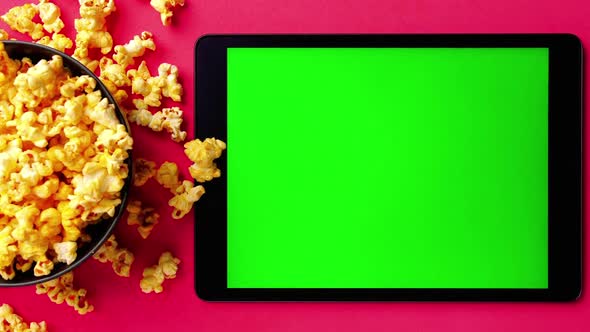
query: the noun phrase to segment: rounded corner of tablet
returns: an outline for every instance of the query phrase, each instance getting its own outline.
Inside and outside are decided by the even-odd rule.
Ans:
[[[206,302],[210,302],[214,301],[213,297],[211,295],[204,287],[200,286],[196,283],[195,283],[194,287],[195,293],[199,299],[200,299]]]

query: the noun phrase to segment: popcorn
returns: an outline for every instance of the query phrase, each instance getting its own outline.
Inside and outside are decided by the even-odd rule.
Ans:
[[[149,126],[152,120],[153,116],[151,112],[150,112],[146,109],[141,109],[139,110],[133,110],[129,113],[128,118],[129,122],[135,123],[141,126]]]
[[[40,12],[35,4],[24,4],[24,5],[11,8],[8,12],[0,17],[4,22],[10,26],[10,28],[21,33],[28,34],[33,40],[37,40],[44,36],[43,25],[33,22],[34,17]]]
[[[166,83],[162,90],[162,94],[166,97],[168,97],[177,102],[181,101],[181,96],[183,92],[182,86],[178,82],[178,69],[176,66],[166,63],[162,63],[158,69],[159,76],[165,78]]]
[[[39,0],[39,5],[37,6],[39,13],[40,18],[43,23],[43,27],[47,32],[52,33],[58,33],[64,28],[64,24],[60,17],[61,13],[60,9],[56,5],[52,3],[47,0]]]
[[[0,307],[0,331],[28,332],[47,332],[47,327],[45,321],[39,323],[33,322],[28,324],[18,315],[14,313],[14,309],[8,304],[2,304]]]
[[[172,190],[170,191],[175,194],[176,188],[180,186],[179,173],[178,167],[175,163],[171,162],[164,162],[157,171],[156,175],[156,179],[158,183],[166,188]]]
[[[49,275],[57,262],[70,264],[76,260],[78,246],[89,239],[84,230],[88,224],[99,222],[106,216],[114,216],[116,207],[121,203],[119,196],[129,171],[125,162],[133,145],[133,141],[115,114],[115,107],[95,89],[97,83],[88,76],[73,77],[64,67],[61,57],[55,55],[50,61],[42,60],[33,65],[29,59],[11,60],[0,42],[0,139],[0,278],[13,279],[16,270],[25,272],[32,269],[35,276]],[[114,267],[118,273],[125,275],[133,258],[129,252],[119,251]],[[128,80],[124,72],[107,71],[111,80]],[[111,62],[105,66],[120,66]]]
[[[117,275],[125,277],[129,277],[130,273],[130,269],[132,264],[134,260],[134,255],[128,249],[120,248],[119,247],[114,235],[111,235],[109,238],[94,255],[93,258],[103,263],[111,262],[113,270]]]
[[[127,210],[129,214],[127,221],[128,225],[138,225],[138,231],[141,237],[145,239],[149,236],[153,228],[158,222],[159,214],[155,212],[155,209],[150,207],[148,208],[142,208],[142,201],[134,200],[127,205]]]
[[[165,279],[174,279],[178,270],[179,259],[174,257],[170,252],[164,252],[160,257],[157,265],[144,269],[143,273],[143,277],[140,282],[140,287],[144,293],[152,293],[150,292],[160,293],[164,290],[162,285]]]
[[[57,261],[65,263],[69,265],[75,261],[77,256],[77,243],[72,241],[67,242],[61,242],[53,244],[53,248],[57,255]]]
[[[113,44],[113,40],[111,34],[106,29],[106,18],[116,10],[114,0],[79,0],[80,6],[79,14],[80,18],[75,20],[75,27],[77,34],[75,39],[76,43],[76,47],[73,56],[94,72],[98,65],[98,61],[89,59],[88,49],[93,48],[99,48],[102,54],[107,54],[112,50]]]
[[[75,289],[73,283],[73,273],[69,272],[57,278],[41,284],[36,284],[36,294],[47,294],[51,301],[57,304],[61,304],[65,302],[72,307],[81,315],[83,315],[94,310],[94,306],[90,305],[86,297],[87,293],[86,289]]]
[[[162,89],[165,85],[165,80],[161,77],[152,77],[145,61],[142,61],[137,69],[128,70],[127,74],[131,81],[132,93],[143,95],[146,106],[158,107],[161,105]]]
[[[173,219],[180,219],[189,213],[194,203],[198,201],[205,192],[204,187],[200,185],[195,187],[191,181],[184,180],[181,185],[176,188],[175,195],[172,199],[169,200],[168,204],[174,208],[172,215]]]
[[[155,52],[156,46],[153,40],[152,33],[145,31],[138,35],[134,36],[133,39],[126,44],[122,45],[115,46],[114,51],[113,59],[124,68],[134,64],[134,58],[136,58],[144,55],[146,48]]]
[[[141,158],[135,159],[135,171],[133,175],[134,176],[133,183],[136,186],[143,186],[148,180],[156,175],[156,170],[155,166],[156,166],[155,162],[146,160]]]
[[[170,108],[165,108],[158,112],[154,114],[150,122],[149,126],[152,130],[156,131],[160,131],[165,128],[167,132],[171,134],[171,138],[176,142],[181,142],[185,140],[187,135],[186,131],[181,131],[180,127],[183,121],[182,116],[183,112],[177,107]]]
[[[63,52],[67,49],[73,48],[73,41],[66,36],[58,33],[54,33],[51,38],[49,36],[45,36],[38,40],[37,43],[45,45],[53,48],[59,51]]]
[[[156,11],[160,13],[161,22],[165,26],[171,25],[171,21],[173,14],[172,9],[179,6],[184,6],[186,0],[150,0],[150,4]]]
[[[222,141],[214,138],[207,138],[202,142],[198,139],[188,142],[184,145],[185,149],[185,153],[190,160],[194,162],[194,164],[190,166],[189,170],[192,177],[200,183],[212,180],[214,178],[220,177],[221,173],[214,161],[216,159],[220,157],[222,153],[226,148],[226,144]]]
[[[0,30],[0,41],[4,40],[8,40],[9,36],[8,34],[5,30],[1,29]]]

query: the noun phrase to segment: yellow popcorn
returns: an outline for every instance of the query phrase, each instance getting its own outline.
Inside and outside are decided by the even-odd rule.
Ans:
[[[111,51],[113,44],[113,40],[111,34],[106,29],[106,17],[116,10],[113,0],[80,0],[79,19],[75,19],[75,27],[77,34],[75,39],[76,43],[76,47],[73,56],[87,66],[90,70],[95,71],[99,61],[88,59],[88,50],[91,48],[99,48],[102,54],[106,54]]]
[[[77,243],[72,241],[67,242],[61,242],[53,244],[53,248],[57,255],[57,261],[65,263],[69,265],[75,261],[77,256]]]
[[[5,30],[1,29],[0,30],[0,41],[4,40],[8,40],[9,36],[8,34]]]
[[[116,252],[114,257],[112,261],[112,267],[116,274],[123,277],[130,277],[130,269],[132,264],[134,260],[134,255],[129,250],[125,249],[121,249]]]
[[[64,24],[60,17],[61,13],[60,9],[56,5],[52,3],[47,0],[39,0],[38,9],[40,18],[43,23],[43,27],[47,32],[52,33],[58,33],[64,28]]]
[[[165,85],[162,89],[162,94],[166,97],[168,97],[177,102],[181,101],[181,97],[183,92],[182,86],[178,82],[178,69],[176,66],[166,63],[162,63],[158,69],[159,76],[165,78]]]
[[[165,26],[171,25],[171,21],[173,14],[172,9],[179,6],[184,6],[186,0],[150,0],[150,4],[156,11],[160,13],[161,22]]]
[[[195,187],[193,182],[184,180],[181,185],[176,188],[175,195],[172,199],[169,200],[168,204],[174,208],[172,215],[173,219],[180,219],[189,213],[194,203],[198,201],[205,192],[204,187],[200,185]]]
[[[133,110],[129,113],[128,118],[129,122],[135,123],[141,126],[149,126],[152,120],[153,116],[151,112],[150,112],[146,109],[141,109],[139,110]]]
[[[154,208],[142,208],[142,201],[134,200],[127,205],[127,210],[129,214],[127,221],[128,225],[138,225],[138,231],[142,238],[146,239],[150,234],[154,226],[158,223],[159,215],[160,214],[156,213]]]
[[[41,284],[36,284],[36,294],[47,294],[51,301],[57,304],[61,304],[65,302],[72,307],[81,315],[83,315],[94,310],[94,306],[90,305],[86,297],[87,293],[86,289],[75,289],[73,284],[74,278],[73,273],[69,272],[57,278]]]
[[[103,79],[108,80],[113,83],[117,87],[131,86],[131,82],[127,75],[125,69],[121,64],[115,63],[109,58],[104,57],[99,61],[100,75],[101,80]]]
[[[143,95],[146,106],[158,107],[161,105],[162,89],[165,84],[165,80],[160,77],[152,77],[145,61],[142,61],[137,69],[128,70],[127,74],[131,81],[132,93]]]
[[[149,293],[154,292],[156,293],[160,293],[164,290],[162,285],[165,279],[165,278],[161,269],[158,265],[146,268],[143,272],[143,277],[140,282],[140,287],[143,293]]]
[[[181,142],[185,140],[187,135],[185,131],[180,130],[183,121],[182,116],[183,112],[177,107],[170,108],[165,108],[158,112],[153,115],[149,125],[150,128],[155,131],[160,131],[165,128],[167,132],[171,134],[171,138],[176,142]]]
[[[113,270],[117,275],[125,277],[129,277],[130,273],[130,269],[132,264],[134,260],[134,255],[127,249],[119,248],[115,236],[111,235],[109,238],[94,255],[93,258],[103,263],[111,262]]]
[[[86,226],[114,216],[116,207],[121,204],[120,193],[130,169],[125,163],[134,142],[115,114],[115,107],[95,89],[97,83],[89,76],[73,77],[64,67],[60,56],[33,64],[30,59],[10,60],[0,42],[0,273],[3,279],[13,279],[16,271],[32,271],[35,276],[49,275],[58,261],[69,264],[75,261],[79,244],[90,239],[84,232]],[[132,255],[120,249],[113,263],[117,273],[127,274]],[[117,77],[113,69],[105,71],[113,74],[108,79],[128,80],[122,69]],[[111,62],[105,66],[120,66]],[[79,305],[81,312],[88,309]]]
[[[150,292],[161,293],[163,290],[163,283],[165,279],[174,279],[178,270],[179,259],[174,257],[170,252],[164,252],[160,257],[157,265],[144,269],[143,273],[143,277],[140,282],[140,287],[144,293],[152,293]]]
[[[168,189],[173,193],[175,193],[176,189],[180,186],[179,173],[178,167],[175,163],[171,162],[164,162],[157,171],[156,175],[156,179],[159,184]]]
[[[16,314],[11,306],[7,304],[2,304],[0,307],[0,331],[15,332],[47,332],[47,327],[45,321],[38,323],[34,322],[27,324],[20,316]]]
[[[164,252],[159,259],[159,264],[166,279],[172,279],[176,278],[176,276],[178,269],[178,264],[180,263],[180,259],[176,258],[169,252]]]
[[[73,41],[65,35],[57,33],[54,33],[51,38],[49,36],[45,36],[38,40],[37,43],[45,45],[55,49],[62,52],[73,47]]]
[[[214,178],[220,177],[221,173],[214,161],[216,159],[220,157],[222,153],[226,148],[226,144],[222,141],[214,138],[208,138],[203,141],[198,139],[185,143],[185,153],[190,160],[195,163],[189,167],[190,175],[199,182],[204,182],[212,180]]]
[[[148,180],[156,175],[156,166],[155,162],[146,160],[142,158],[135,159],[135,170],[133,176],[134,176],[133,183],[136,186],[143,186]]]
[[[37,6],[33,4],[24,4],[24,5],[11,8],[8,12],[0,17],[4,22],[10,26],[10,28],[21,33],[28,34],[33,40],[37,40],[44,36],[42,24],[32,22],[34,18],[39,12]]]
[[[133,39],[126,44],[122,45],[115,46],[114,51],[113,59],[124,68],[134,64],[134,58],[138,57],[143,56],[147,48],[148,49],[154,51],[156,48],[151,32],[144,31],[139,35],[134,36]]]

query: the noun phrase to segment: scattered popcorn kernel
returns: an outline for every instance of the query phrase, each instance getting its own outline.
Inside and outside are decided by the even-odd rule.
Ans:
[[[159,265],[162,269],[162,271],[166,279],[174,279],[178,270],[178,264],[180,263],[180,259],[173,257],[171,253],[169,252],[164,252],[159,259]]]
[[[180,219],[189,213],[194,203],[198,201],[205,192],[204,187],[200,185],[195,187],[193,182],[184,180],[180,186],[178,186],[175,192],[175,196],[169,200],[168,204],[174,208],[172,215],[173,219]]]
[[[135,171],[133,175],[134,179],[133,184],[136,186],[143,186],[148,180],[156,175],[156,166],[155,162],[146,160],[141,158],[135,159]]]
[[[85,289],[75,289],[73,284],[74,278],[73,273],[69,272],[57,278],[41,284],[36,284],[36,294],[47,294],[51,301],[57,304],[61,304],[65,302],[72,307],[81,315],[83,315],[94,310],[94,307],[88,303],[86,296],[87,292]]]
[[[167,63],[163,63],[158,67],[159,76],[165,78],[166,83],[162,90],[162,94],[166,97],[168,97],[177,102],[181,101],[181,97],[183,92],[182,86],[178,82],[178,68],[175,66]]]
[[[111,262],[113,270],[117,275],[125,277],[129,277],[130,269],[132,264],[134,260],[134,255],[128,249],[120,248],[119,247],[114,235],[111,235],[109,238],[94,255],[93,258],[103,263]]]
[[[64,28],[64,24],[60,17],[61,13],[60,9],[56,5],[52,3],[47,0],[39,0],[38,9],[40,18],[43,23],[43,27],[47,32],[52,33],[58,33]]]
[[[152,119],[149,125],[150,128],[155,131],[160,131],[165,128],[167,132],[171,134],[171,138],[176,142],[181,142],[185,140],[187,135],[186,131],[181,131],[180,128],[183,121],[182,116],[183,112],[177,107],[170,108],[165,108],[153,115]]]
[[[164,162],[157,171],[156,175],[156,179],[158,183],[166,188],[171,190],[172,193],[175,193],[176,189],[180,186],[179,173],[178,167],[175,163],[171,162]]]
[[[129,250],[125,249],[119,249],[116,253],[112,261],[112,267],[116,274],[123,277],[130,277],[130,269],[132,264],[134,260],[134,255]]]
[[[220,157],[222,153],[226,148],[226,144],[222,141],[214,138],[208,138],[203,141],[198,139],[185,143],[185,153],[190,160],[194,162],[194,164],[190,166],[189,170],[192,177],[199,182],[204,182],[212,180],[214,178],[220,177],[221,173],[214,161],[216,159]]]
[[[129,70],[127,74],[131,81],[132,93],[143,95],[146,106],[158,107],[161,105],[162,89],[165,85],[165,79],[158,76],[152,77],[145,61],[142,61],[138,68]]]
[[[35,4],[24,4],[24,5],[11,8],[8,12],[0,17],[4,22],[10,26],[10,28],[21,33],[28,34],[33,40],[37,40],[44,36],[43,27],[41,24],[33,22],[33,18],[40,12]]]
[[[45,45],[53,48],[59,51],[63,52],[67,49],[73,48],[73,41],[66,36],[58,33],[54,33],[52,37],[45,36],[38,40],[37,43]]]
[[[161,293],[163,290],[163,283],[165,278],[163,274],[162,269],[157,265],[155,266],[146,268],[143,272],[143,277],[140,282],[141,290],[145,293],[152,293],[150,292]]]
[[[153,116],[147,109],[142,109],[140,110],[133,110],[129,113],[128,120],[133,123],[135,123],[141,126],[149,126],[152,120]]]
[[[152,33],[145,31],[140,35],[133,36],[133,39],[126,44],[122,45],[115,46],[114,51],[113,59],[124,68],[134,64],[134,58],[136,58],[144,55],[146,49],[154,51],[156,48],[153,38]]]
[[[171,21],[173,14],[172,9],[179,6],[184,6],[186,0],[150,0],[150,4],[156,11],[160,13],[161,22],[165,26],[171,25]]]
[[[139,284],[144,293],[152,293],[150,292],[160,293],[164,290],[162,285],[165,279],[174,279],[178,270],[179,259],[174,257],[170,252],[164,252],[160,257],[157,265],[144,269],[143,273],[143,277]]]
[[[158,222],[159,214],[155,212],[155,209],[150,207],[142,208],[142,204],[141,201],[135,200],[130,202],[127,206],[127,210],[129,214],[127,221],[128,225],[138,225],[138,231],[142,238],[146,239],[150,234],[153,228]]]
[[[2,304],[0,307],[0,331],[15,332],[47,332],[47,327],[45,321],[38,323],[34,322],[27,324],[20,316],[16,314],[11,306],[7,304]]]

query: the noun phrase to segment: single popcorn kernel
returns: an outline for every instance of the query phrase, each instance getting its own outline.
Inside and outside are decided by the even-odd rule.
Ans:
[[[135,171],[133,175],[134,178],[133,181],[134,186],[143,186],[148,180],[156,175],[156,166],[155,162],[146,160],[141,158],[135,159]]]
[[[138,225],[138,231],[142,238],[146,239],[150,234],[153,228],[158,222],[159,214],[155,212],[155,209],[150,207],[146,208],[142,208],[142,204],[141,201],[135,200],[130,202],[127,206],[127,210],[129,213],[127,221],[129,225]]]
[[[126,44],[122,45],[115,46],[114,51],[113,59],[124,68],[134,64],[134,58],[138,57],[143,56],[147,48],[148,49],[155,52],[156,46],[154,42],[152,34],[149,32],[145,31],[138,35],[134,36],[133,39]]]
[[[43,25],[33,22],[33,18],[40,12],[35,4],[24,4],[24,5],[11,8],[8,12],[0,17],[4,22],[10,26],[10,28],[21,33],[28,34],[33,40],[37,40],[44,36],[43,29]]]
[[[171,21],[173,14],[172,9],[179,6],[184,6],[186,0],[150,0],[150,4],[156,11],[160,13],[161,22],[165,26],[171,25]]]
[[[173,193],[175,193],[176,189],[180,186],[179,173],[178,167],[175,163],[171,162],[164,162],[157,171],[156,175],[156,179],[159,184],[168,189]]]
[[[36,294],[47,294],[51,301],[57,304],[61,304],[65,302],[81,315],[88,313],[94,310],[94,306],[90,305],[86,297],[87,291],[84,289],[74,289],[73,283],[74,279],[73,272],[69,272],[57,278],[41,284],[36,284]]]
[[[180,219],[190,212],[195,202],[197,202],[205,192],[204,187],[200,185],[195,187],[193,182],[184,180],[180,186],[178,186],[175,192],[175,196],[169,200],[168,204],[174,208],[172,215],[173,219]]]
[[[157,265],[144,269],[143,273],[143,277],[140,282],[140,287],[144,293],[161,293],[163,290],[163,283],[165,279],[174,279],[178,270],[178,266],[181,261],[173,256],[170,252],[164,252],[160,257]]]
[[[60,17],[61,13],[60,9],[56,5],[52,3],[47,0],[40,0],[38,6],[39,14],[40,18],[43,23],[43,27],[47,32],[52,33],[58,33],[64,28],[64,24]]]
[[[34,322],[27,324],[20,316],[16,314],[11,306],[7,304],[2,304],[0,307],[0,331],[4,331],[11,332],[9,331],[20,332],[47,332],[47,327],[45,321],[38,323]]]
[[[201,142],[198,138],[185,144],[185,153],[190,160],[195,163],[189,167],[190,175],[199,182],[203,182],[210,181],[214,178],[220,177],[221,173],[214,161],[216,159],[220,157],[222,153],[226,148],[226,144],[222,141],[214,138],[208,138]]]

